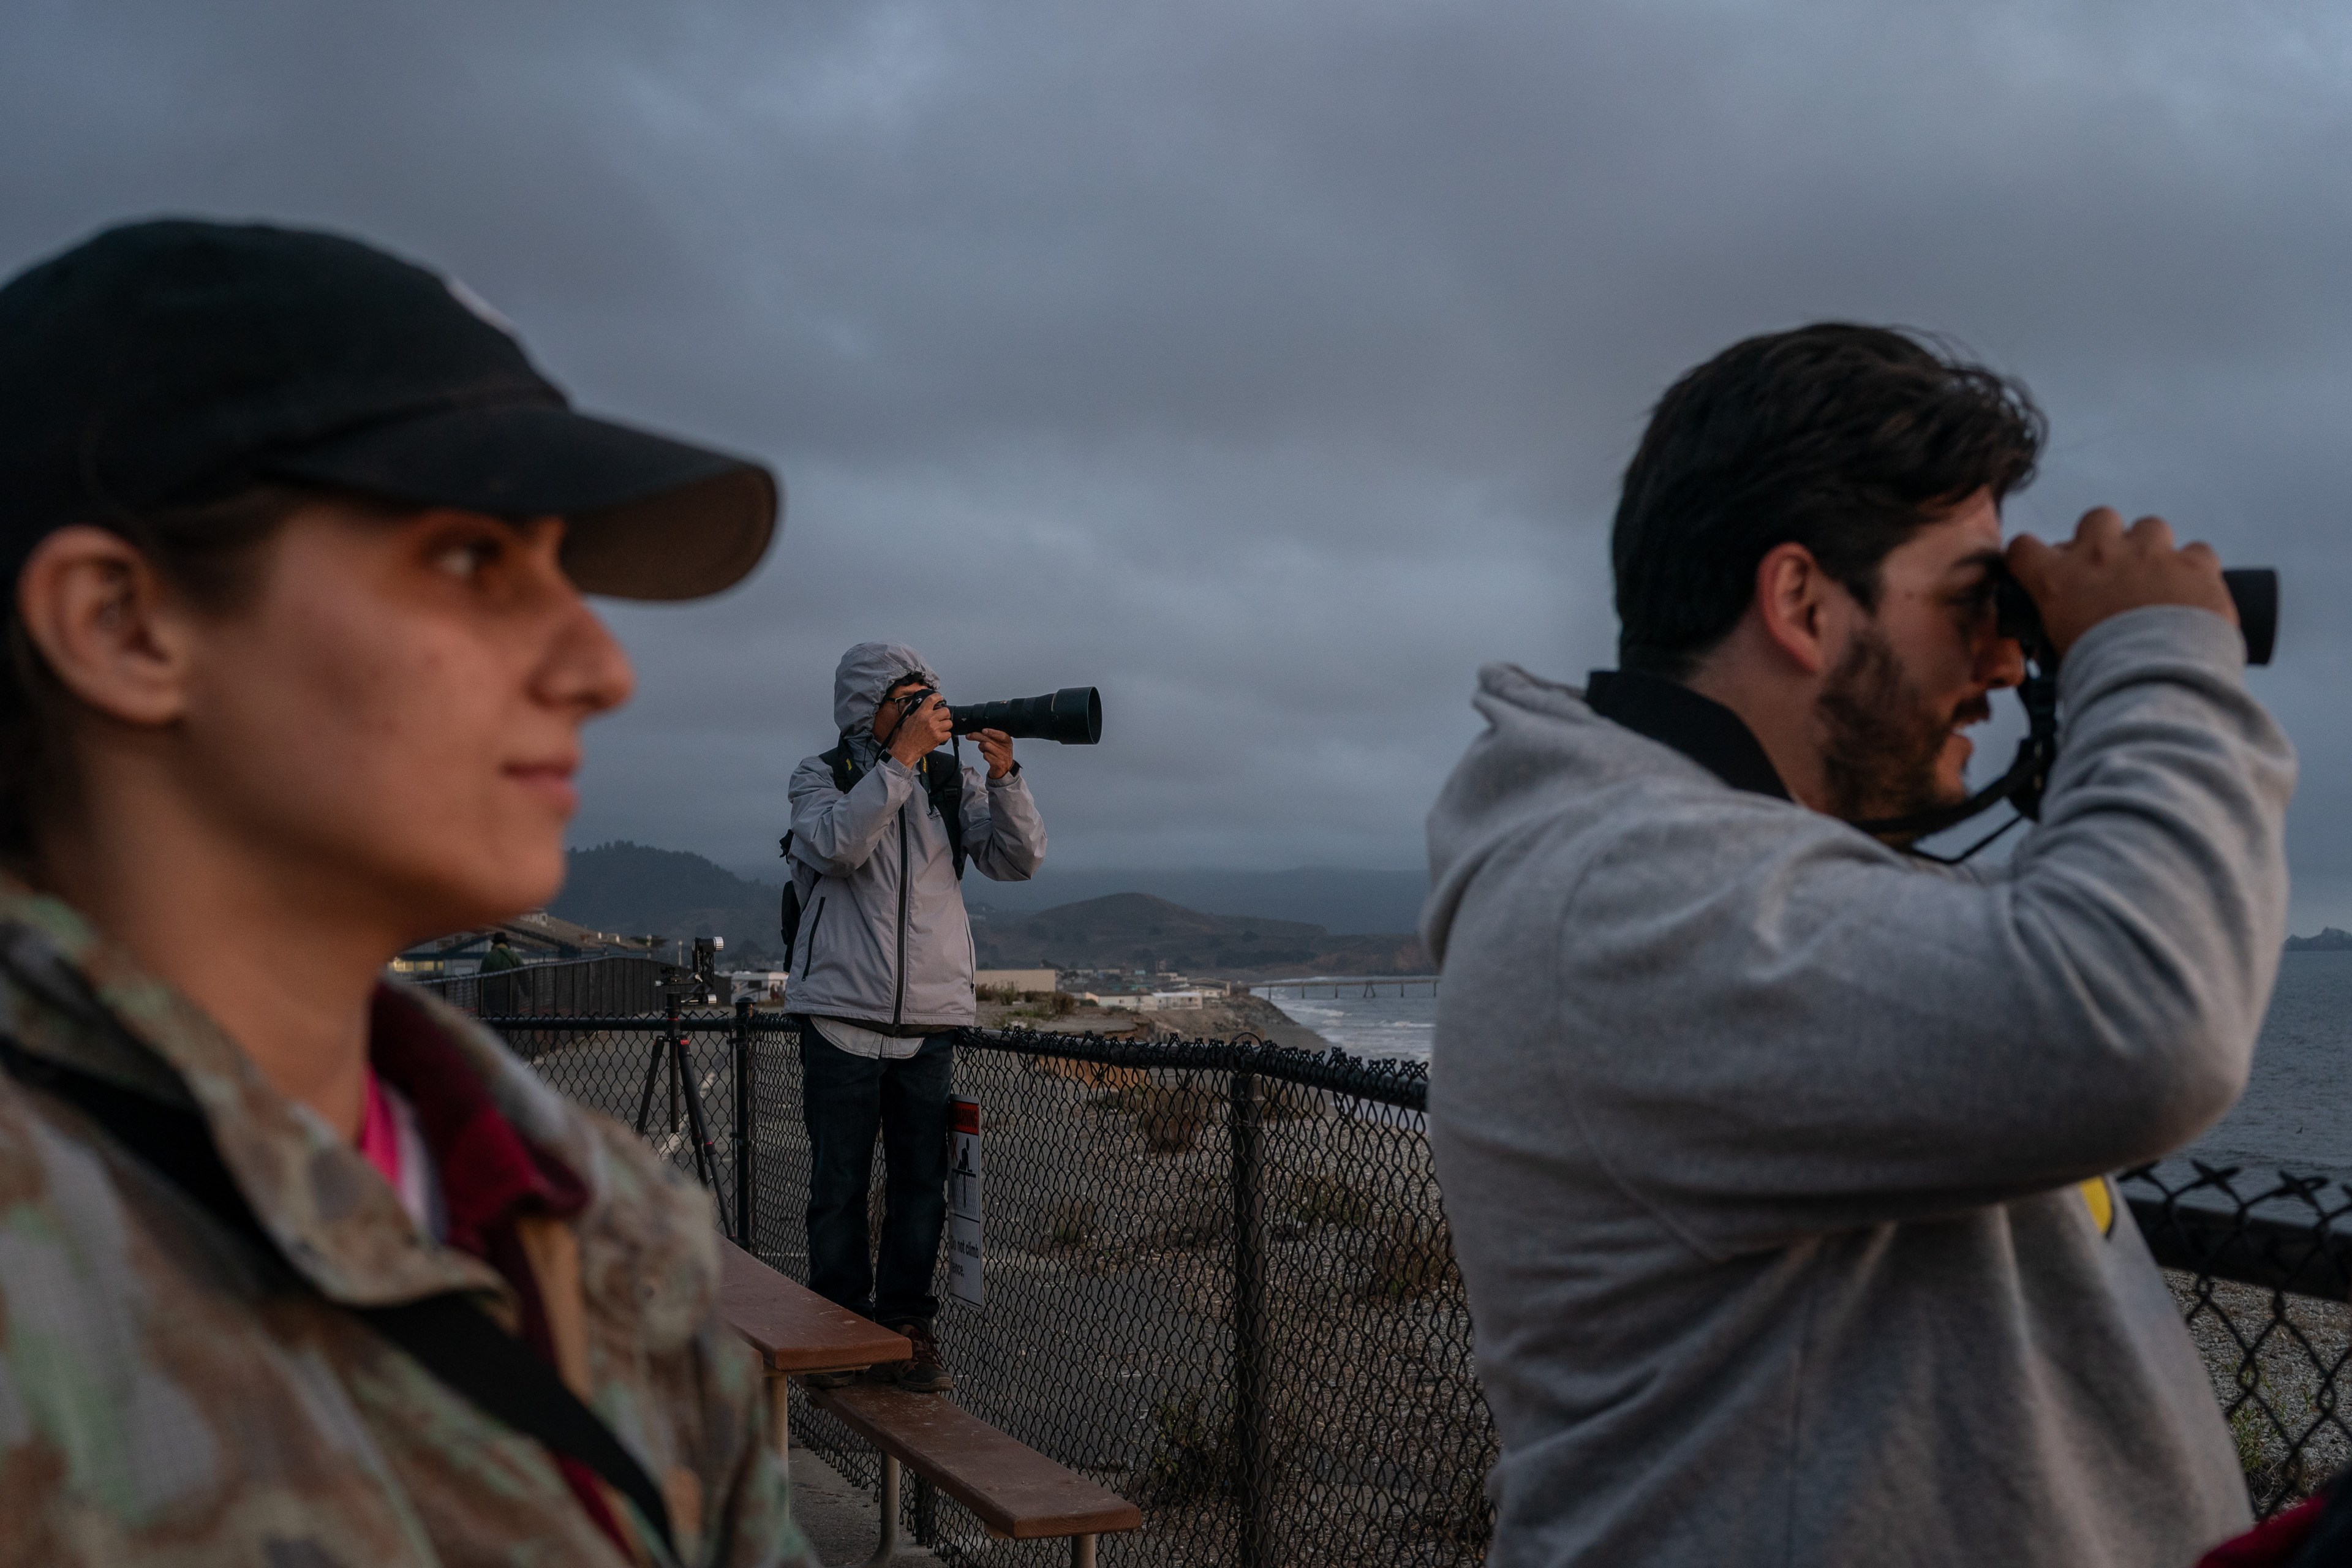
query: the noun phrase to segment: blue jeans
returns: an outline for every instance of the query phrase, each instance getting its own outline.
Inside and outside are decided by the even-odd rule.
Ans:
[[[835,1303],[887,1326],[934,1318],[938,1303],[932,1289],[945,1218],[953,1037],[945,1034],[927,1038],[915,1056],[898,1060],[865,1058],[835,1047],[812,1026],[803,1032],[804,1118],[813,1151],[807,1222],[812,1289]],[[878,1130],[885,1157],[885,1208],[877,1266],[869,1263],[868,1198],[872,1154]]]

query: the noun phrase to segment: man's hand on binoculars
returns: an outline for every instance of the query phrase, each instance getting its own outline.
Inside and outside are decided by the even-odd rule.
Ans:
[[[1011,773],[1013,766],[1013,738],[1005,731],[995,730],[982,730],[972,732],[971,736],[987,764],[990,780],[1001,780]]]
[[[2148,605],[2178,605],[2207,609],[2238,623],[2237,609],[2223,579],[2221,560],[2201,542],[2175,549],[2171,527],[2159,517],[2143,517],[2126,528],[2117,511],[2102,506],[2084,514],[2073,541],[2052,547],[2031,535],[2019,535],[2006,549],[2008,569],[2034,601],[2051,641],[2062,657],[2088,628],[2110,617]]]
[[[953,722],[944,700],[937,692],[932,692],[914,712],[902,715],[886,741],[891,755],[909,769],[916,767],[926,754],[950,741]]]

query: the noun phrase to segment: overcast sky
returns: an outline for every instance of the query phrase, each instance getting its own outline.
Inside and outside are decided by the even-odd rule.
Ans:
[[[970,700],[1097,683],[1108,711],[1100,749],[1024,747],[1060,864],[1092,867],[1417,866],[1427,804],[1476,724],[1466,700],[1479,663],[1502,658],[1570,679],[1612,660],[1605,522],[1649,403],[1678,372],[1738,336],[1833,315],[1946,331],[2032,385],[2053,416],[2053,454],[2010,521],[2048,533],[2095,502],[2163,512],[2233,559],[2289,569],[2279,668],[2254,677],[2304,752],[2293,829],[2297,930],[2352,921],[2352,742],[2339,716],[2352,672],[2352,10],[2313,4],[1592,4],[1272,0],[452,4],[13,4],[0,13],[0,266],[11,270],[116,218],[173,211],[344,227],[451,271],[499,309],[584,406],[758,454],[785,476],[789,523],[757,577],[717,602],[612,612],[642,674],[635,706],[594,731],[576,842],[626,837],[754,868],[772,857],[791,765],[827,742],[832,664],[853,640],[909,640]]]

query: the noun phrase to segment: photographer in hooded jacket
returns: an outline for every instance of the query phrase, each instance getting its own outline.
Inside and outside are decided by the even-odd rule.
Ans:
[[[2203,1364],[2108,1173],[2171,1153],[2219,1119],[2242,1089],[2284,940],[2292,748],[2246,689],[2236,607],[2212,552],[2100,508],[2061,546],[2002,537],[2000,504],[2032,475],[2043,423],[2021,387],[1893,331],[1828,323],[1737,343],[1666,392],[1626,473],[1612,540],[1622,665],[1574,689],[1500,664],[1482,670],[1475,704],[1489,721],[1433,809],[1426,938],[1445,969],[1428,1096],[1431,1136],[1500,1444],[1492,1564],[2180,1565],[2248,1521],[2246,1486]],[[1994,608],[2003,571],[2032,597],[2056,655],[2063,731],[2034,826],[2005,865],[1939,865],[1883,826],[1962,802],[1969,727],[2025,669]]]
[[[976,1021],[973,948],[960,881],[967,862],[993,880],[1024,880],[1034,875],[1045,854],[1046,835],[1005,732],[990,729],[972,734],[986,771],[964,767],[948,747],[954,726],[936,675],[910,647],[866,642],[845,653],[835,676],[836,748],[803,761],[791,780],[792,831],[786,842],[798,913],[787,992],[793,1013],[805,1018],[803,1103],[813,1160],[808,1220],[812,1289],[911,1339],[912,1360],[872,1373],[919,1393],[952,1387],[931,1330],[938,1305],[932,1288],[946,1214],[947,1139],[954,1029]],[[886,1154],[886,1201],[877,1265],[871,1261],[866,1212],[872,1152],[878,1133]]]

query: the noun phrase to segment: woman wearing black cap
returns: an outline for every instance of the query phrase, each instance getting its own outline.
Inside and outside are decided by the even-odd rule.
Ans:
[[[110,231],[0,288],[0,561],[13,576],[0,702],[0,1481],[9,1554],[38,1562],[767,1563],[803,1560],[749,1354],[718,1325],[709,1205],[627,1133],[558,1099],[471,1021],[379,979],[391,955],[436,933],[514,917],[557,890],[583,723],[630,694],[629,663],[581,595],[682,598],[726,587],[756,564],[775,523],[773,482],[758,467],[576,415],[502,330],[435,275],[345,239],[270,228],[160,222]]]

